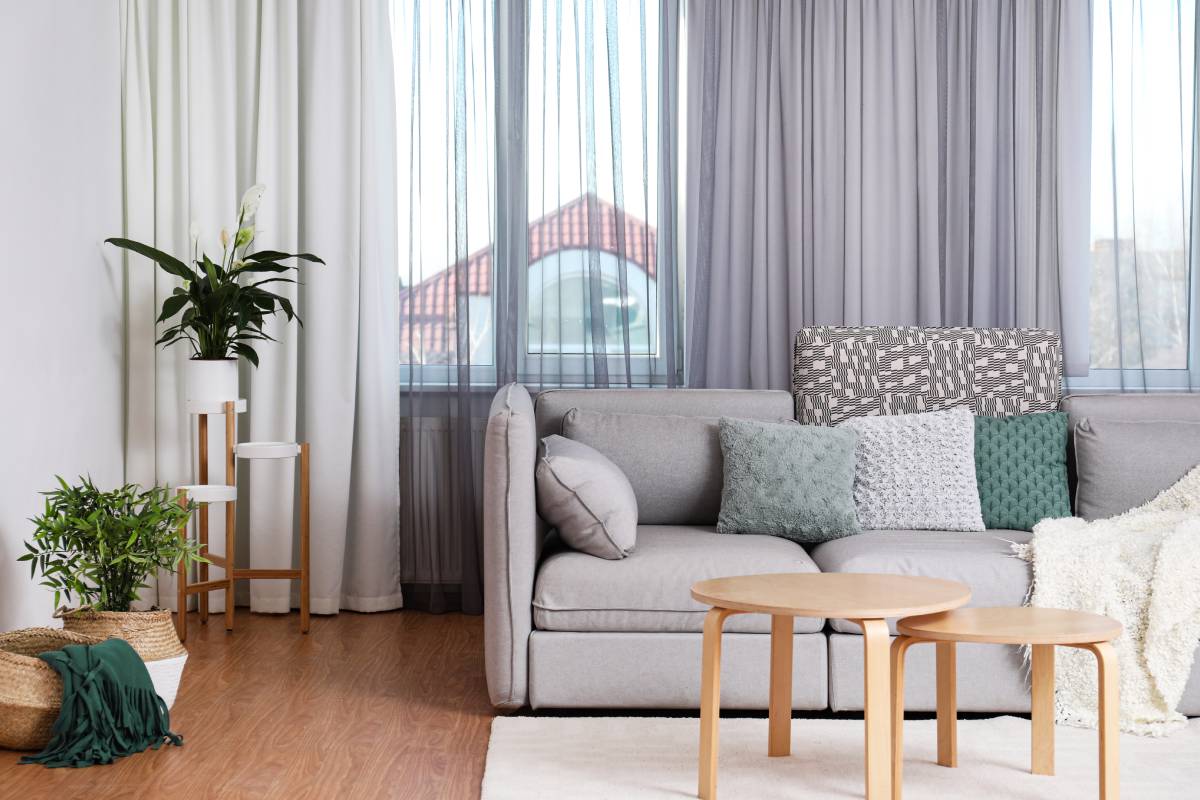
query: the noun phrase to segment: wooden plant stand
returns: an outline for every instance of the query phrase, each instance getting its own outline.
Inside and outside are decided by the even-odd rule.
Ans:
[[[246,400],[224,402],[188,401],[188,413],[198,415],[199,458],[197,484],[177,488],[178,503],[184,507],[191,501],[199,504],[197,538],[209,563],[198,563],[197,582],[188,584],[187,569],[177,568],[177,631],[181,641],[187,641],[187,596],[198,593],[199,622],[206,625],[209,615],[208,592],[225,591],[225,627],[228,632],[234,629],[234,589],[236,580],[279,579],[300,581],[300,630],[307,635],[310,625],[310,448],[308,443],[255,442],[236,444],[236,414],[246,410]],[[236,459],[279,459],[298,458],[300,474],[300,568],[274,569],[249,569],[236,567]],[[208,416],[219,413],[225,417],[225,457],[227,485],[208,483],[209,452],[208,439]],[[209,508],[210,503],[225,503],[225,549],[221,556],[209,551]],[[225,570],[222,579],[210,580],[208,572],[211,565]],[[179,537],[186,540],[188,525],[186,521],[180,528]]]

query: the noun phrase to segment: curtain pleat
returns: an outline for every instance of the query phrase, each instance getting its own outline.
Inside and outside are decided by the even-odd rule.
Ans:
[[[1086,115],[1064,113],[1064,98],[1087,92],[1090,32],[1087,0],[960,2],[941,0],[729,3],[691,0],[688,11],[689,41],[702,42],[689,66],[688,307],[689,384],[700,386],[785,388],[790,384],[791,336],[798,327],[816,324],[1017,325],[1063,330],[1069,367],[1086,369],[1086,317],[1063,307],[1060,286],[1087,293],[1088,128]]]
[[[420,0],[396,6],[395,41],[405,43],[404,58],[398,58],[401,194],[401,560],[407,603],[434,610],[481,611],[480,515],[482,434],[491,397],[501,384],[519,380],[529,388],[677,386],[683,379],[680,255],[675,231],[678,147],[675,143],[679,14],[675,0],[535,0],[516,2]]]

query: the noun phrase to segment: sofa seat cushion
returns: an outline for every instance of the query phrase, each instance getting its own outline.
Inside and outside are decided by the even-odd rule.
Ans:
[[[625,560],[607,560],[553,546],[538,569],[533,602],[535,627],[540,630],[587,632],[701,632],[708,607],[692,599],[689,590],[695,582],[715,577],[774,572],[818,572],[816,565],[800,545],[772,536],[718,534],[712,526],[639,525],[636,548]],[[738,614],[726,620],[725,631],[769,633],[771,617],[760,614]],[[797,617],[794,629],[798,634],[822,631],[823,619]]]
[[[920,531],[906,530],[875,530],[821,544],[812,549],[812,558],[822,572],[904,574],[955,580],[967,584],[973,592],[969,606],[1023,606],[1032,578],[1031,565],[1013,556],[1010,543],[1027,543],[1032,537],[1031,532],[999,529],[981,532]],[[844,633],[861,633],[860,627],[844,620],[831,620],[833,630]],[[895,633],[895,620],[889,620],[890,629]]]

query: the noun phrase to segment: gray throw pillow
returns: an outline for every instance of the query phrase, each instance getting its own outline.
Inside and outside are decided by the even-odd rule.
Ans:
[[[1126,421],[1085,418],[1076,425],[1073,436],[1077,477],[1075,500],[1075,515],[1090,521],[1115,516],[1150,501],[1162,491],[1169,488],[1200,462],[1200,423],[1181,421]]]
[[[927,413],[860,417],[841,422],[838,427],[859,433],[854,494],[859,522],[866,529],[894,529],[969,531],[984,530],[976,477],[974,450],[974,414],[967,407]]]
[[[562,540],[572,548],[601,558],[620,559],[625,557],[634,549],[638,519],[637,501],[629,481],[619,468],[603,455],[587,445],[555,435],[542,439],[542,452],[535,470],[538,513],[548,524],[557,529]]]
[[[860,532],[853,497],[856,433],[825,427],[724,418],[720,420],[720,441],[724,462],[722,499],[717,529],[722,533],[766,534],[784,537],[802,543],[822,542]]]
[[[588,445],[611,459],[630,481],[638,502],[638,516],[640,524],[713,524],[717,519],[721,501],[722,461],[717,417],[689,417],[685,416],[592,412],[574,408],[563,416],[563,436]]]

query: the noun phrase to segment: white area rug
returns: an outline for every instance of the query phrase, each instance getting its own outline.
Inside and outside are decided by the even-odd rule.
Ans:
[[[482,789],[482,800],[627,798],[631,800],[695,797],[699,720],[692,718],[587,717],[581,718],[502,717],[494,719]],[[970,798],[992,800],[1094,798],[1098,797],[1096,731],[1058,726],[1055,777],[1029,774],[1030,722],[1013,716],[959,722],[959,768],[951,769],[936,765],[936,732],[934,720],[911,720],[905,723],[904,798]],[[767,720],[742,718],[721,720],[718,795],[721,800],[754,799],[862,798],[863,794],[863,724],[860,720],[794,719],[791,758],[767,758]],[[1126,735],[1121,736],[1121,796],[1130,800],[1200,797],[1200,718],[1173,735],[1159,739]]]

